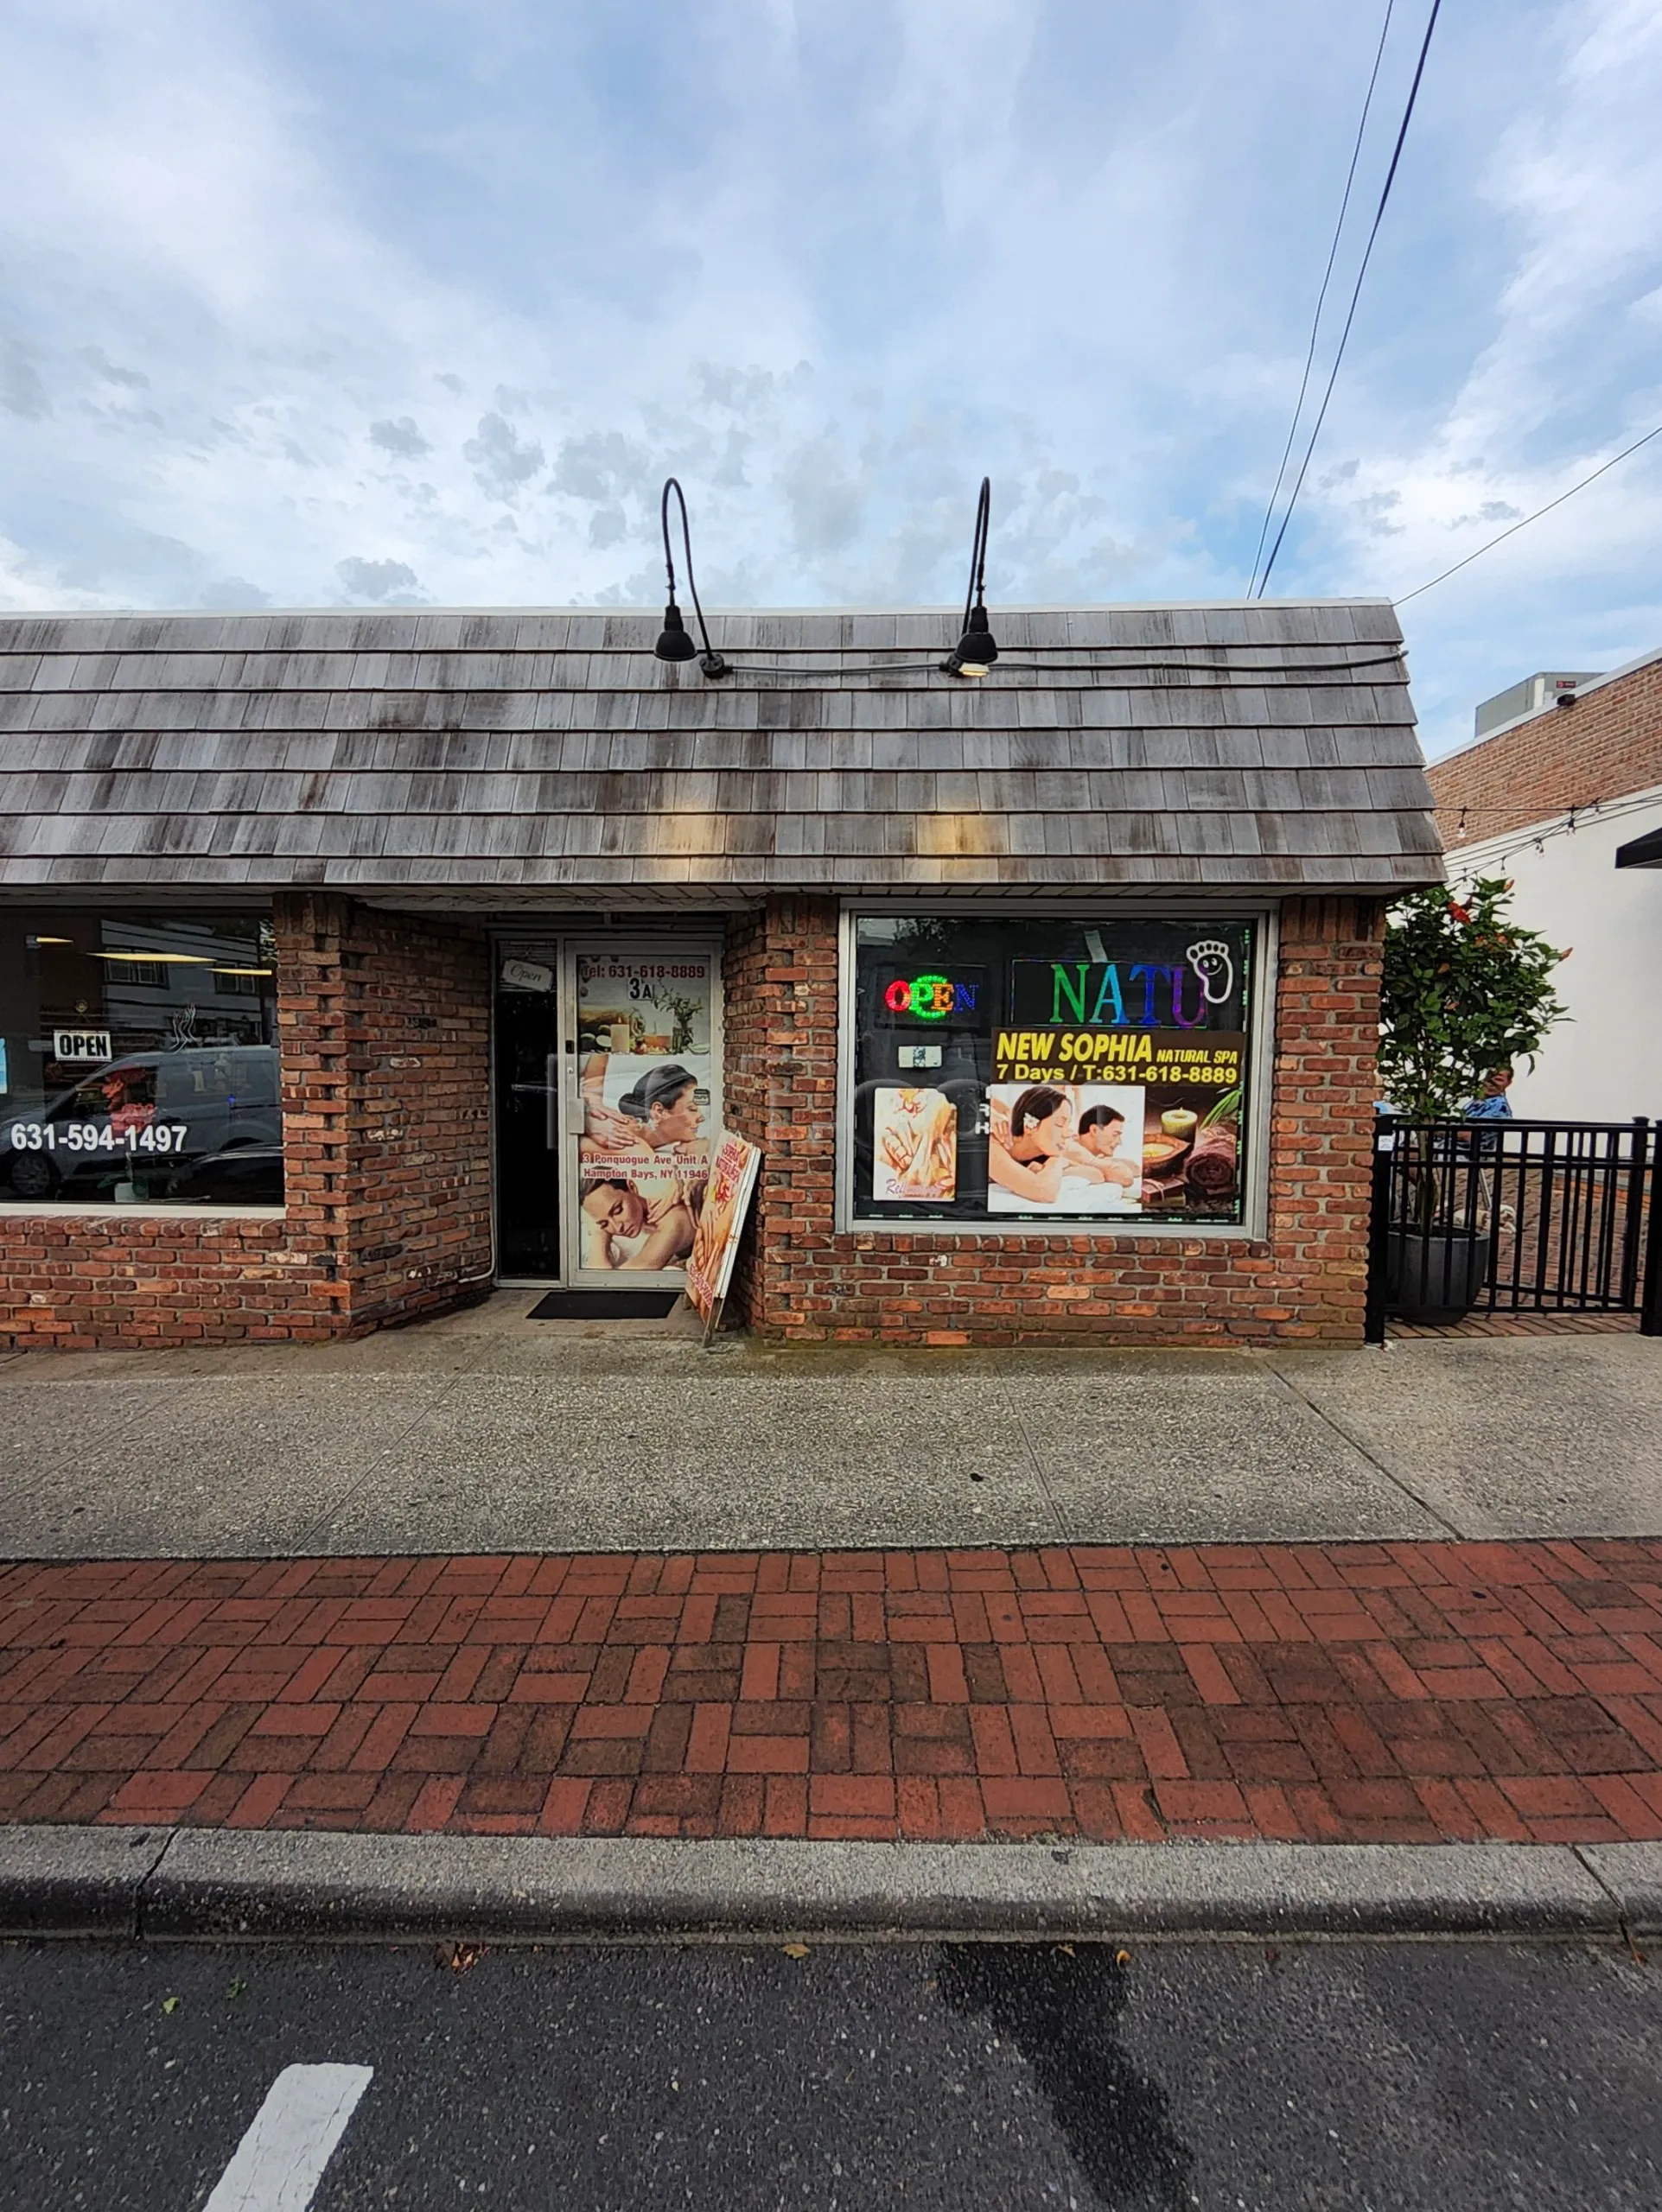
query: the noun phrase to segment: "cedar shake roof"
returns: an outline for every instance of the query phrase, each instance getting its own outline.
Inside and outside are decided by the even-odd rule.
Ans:
[[[221,893],[325,886],[397,904],[510,906],[605,891],[617,905],[742,906],[768,891],[1106,895],[1203,887],[1245,893],[1400,892],[1443,874],[1393,611],[1387,601],[1362,601],[992,611],[1002,658],[980,681],[939,672],[958,626],[947,612],[735,613],[710,616],[713,641],[735,664],[725,681],[653,658],[658,612],[390,611],[0,616],[0,889],[15,895]]]

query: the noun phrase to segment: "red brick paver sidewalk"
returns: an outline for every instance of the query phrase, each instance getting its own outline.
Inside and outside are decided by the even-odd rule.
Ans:
[[[1303,1547],[23,1565],[0,1569],[0,1819],[473,1832],[923,1838],[1250,1836],[1321,1840],[1601,1840],[1662,1837],[1662,1541]]]

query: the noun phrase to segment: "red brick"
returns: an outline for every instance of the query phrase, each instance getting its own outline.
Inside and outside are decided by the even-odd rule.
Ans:
[[[1188,1779],[1190,1770],[1188,1762],[1179,1743],[1168,1714],[1159,1707],[1130,1707],[1130,1718],[1134,1735],[1151,1780]]]
[[[994,1822],[1019,1819],[1051,1819],[1068,1816],[1071,1808],[1067,1785],[1059,1779],[1028,1777],[989,1777],[984,1774],[980,1778],[980,1792],[988,1819]]]
[[[1236,1785],[1226,1782],[1160,1781],[1154,1785],[1155,1798],[1163,1816],[1170,1822],[1185,1826],[1226,1826],[1239,1833],[1250,1832],[1251,1825],[1245,1799]]]
[[[806,1736],[734,1735],[729,1737],[727,1751],[728,1772],[771,1775],[806,1774],[809,1770],[809,1740]]]
[[[109,1804],[112,1815],[137,1821],[169,1820],[191,1806],[213,1777],[207,1772],[175,1771],[133,1775],[124,1783]]]
[[[262,1773],[255,1775],[234,1807],[226,1816],[225,1824],[227,1827],[257,1829],[267,1827],[291,1790],[294,1777],[285,1773]]]
[[[1238,1704],[1243,1700],[1219,1656],[1209,1644],[1185,1643],[1180,1646],[1186,1666],[1206,1701],[1215,1704]]]
[[[896,1784],[888,1777],[850,1775],[813,1776],[809,1790],[810,1814],[875,1817],[893,1822],[896,1808]]]

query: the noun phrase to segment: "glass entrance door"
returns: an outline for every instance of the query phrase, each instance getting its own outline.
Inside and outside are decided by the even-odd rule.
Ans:
[[[679,1287],[707,1183],[713,1135],[720,1128],[719,948],[672,938],[567,940],[563,981],[572,1049],[563,1082],[566,1281],[588,1285]]]
[[[630,938],[506,938],[495,943],[494,1058],[497,1273],[510,1279],[621,1288],[679,1288],[704,1196],[720,1112],[720,947],[708,939]]]
[[[495,1135],[494,1169],[498,1274],[552,1281],[561,1278],[561,1041],[558,983],[561,960],[557,941],[500,944],[494,948],[495,976],[494,1049]]]

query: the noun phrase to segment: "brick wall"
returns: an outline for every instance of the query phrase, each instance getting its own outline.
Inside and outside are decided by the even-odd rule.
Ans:
[[[941,1236],[834,1230],[838,913],[831,902],[781,899],[729,925],[725,956],[728,1121],[763,1146],[764,1166],[732,1303],[761,1332],[799,1338],[942,1343],[1360,1340],[1381,916],[1372,901],[1292,901],[1282,913],[1268,1239],[993,1233]],[[53,1212],[0,1217],[0,1344],[147,1345],[342,1335],[446,1304],[481,1289],[489,1280],[488,973],[483,931],[467,924],[384,914],[333,898],[290,895],[276,906],[288,1204],[282,1219]]]
[[[71,1348],[334,1337],[448,1303],[485,1286],[490,1269],[488,1135],[488,971],[483,931],[466,924],[383,913],[338,899],[291,893],[276,901],[279,1039],[283,1095],[286,1205],[283,1217],[224,1217],[207,1213],[79,1215],[68,1209],[0,1216],[0,1347],[53,1344]]]
[[[1258,1341],[1360,1342],[1365,1295],[1381,913],[1373,901],[1322,899],[1290,902],[1283,909],[1273,1096],[1269,1236],[1264,1242],[1162,1236],[835,1233],[834,1194],[837,915],[831,903],[784,899],[729,929],[726,957],[726,1119],[764,1149],[755,1219],[735,1284],[734,1303],[760,1332],[797,1338],[934,1343]]]
[[[1437,807],[1437,824],[1446,848],[1467,845],[1624,794],[1662,785],[1662,655],[1565,708],[1552,708],[1429,769]]]

